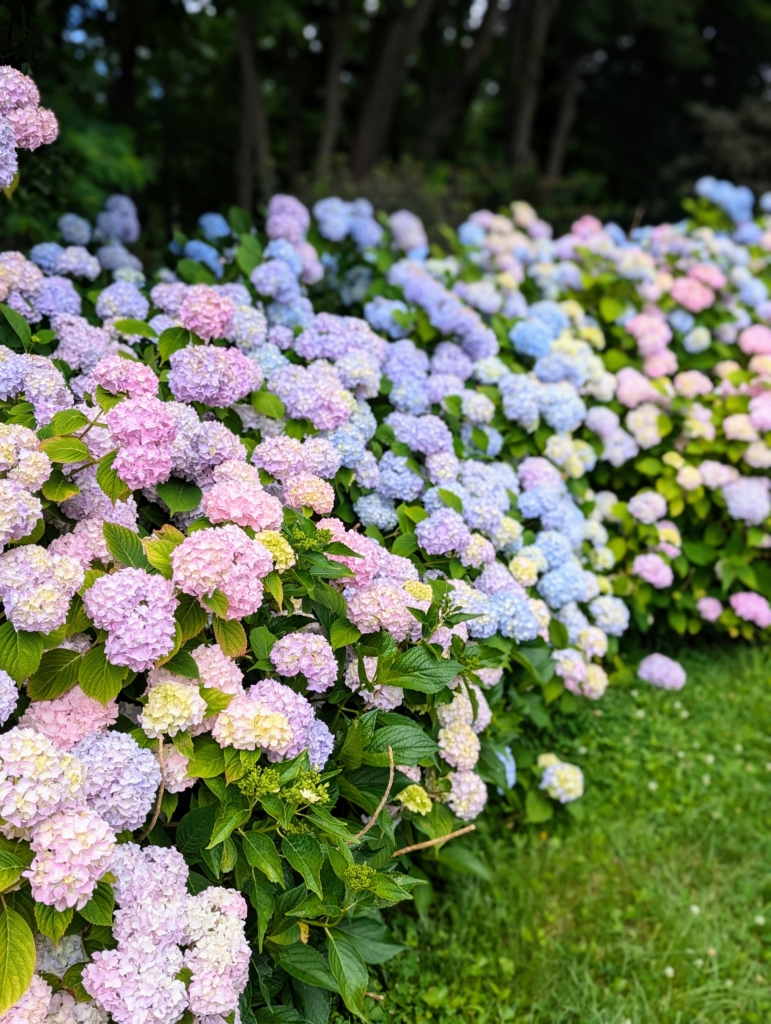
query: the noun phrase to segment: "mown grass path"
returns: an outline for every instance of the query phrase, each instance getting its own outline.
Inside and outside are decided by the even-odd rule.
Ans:
[[[644,684],[608,692],[597,713],[587,713],[579,736],[556,751],[585,768],[587,787],[579,820],[550,822],[545,831],[518,829],[480,836],[475,849],[492,871],[491,883],[466,875],[449,881],[420,922],[401,914],[392,923],[409,951],[384,966],[384,1000],[373,1008],[373,1020],[422,1024],[426,1021],[512,1022],[526,1024],[760,1024],[771,1019],[771,659],[765,650],[735,647],[686,653],[688,684],[680,694],[655,691]]]

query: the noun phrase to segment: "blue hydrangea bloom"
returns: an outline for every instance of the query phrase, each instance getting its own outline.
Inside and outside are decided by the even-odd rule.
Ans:
[[[377,490],[383,497],[409,501],[416,499],[423,489],[423,482],[421,477],[408,467],[406,457],[396,455],[388,450],[382,457],[379,464],[380,472],[380,482]]]
[[[519,354],[537,359],[548,354],[552,343],[557,336],[546,322],[536,319],[529,319],[518,322],[509,332],[509,336],[515,349]]]
[[[54,274],[56,271],[56,265],[58,258],[64,250],[62,246],[55,242],[44,242],[37,244],[31,248],[29,257],[45,274]]]
[[[198,226],[206,238],[211,241],[230,236],[231,232],[230,226],[225,218],[222,214],[215,212],[208,212],[201,215],[198,220]]]
[[[184,246],[183,253],[186,258],[202,263],[205,266],[213,273],[216,278],[222,277],[224,271],[217,251],[214,247],[203,241],[197,239],[193,239],[186,242]]]
[[[549,607],[557,609],[570,602],[580,600],[583,596],[586,586],[584,572],[580,564],[575,560],[571,560],[548,572],[542,576],[537,585],[537,590]]]
[[[531,609],[528,599],[519,594],[510,592],[501,592],[492,597],[490,601],[493,613],[497,617],[499,630],[503,636],[514,639],[519,643],[535,639],[539,632],[539,624]]]
[[[387,499],[376,493],[360,496],[354,504],[354,509],[363,526],[375,526],[383,532],[388,532],[394,529],[398,524],[398,518],[395,512],[393,501]]]
[[[536,536],[535,544],[546,559],[549,569],[555,569],[572,558],[573,553],[571,544],[567,537],[555,530],[544,530]]]

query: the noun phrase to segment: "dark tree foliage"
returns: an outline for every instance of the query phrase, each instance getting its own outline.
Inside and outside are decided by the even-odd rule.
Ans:
[[[149,245],[157,245],[206,209],[225,209],[234,202],[253,210],[277,189],[293,190],[309,201],[323,194],[366,195],[386,209],[408,204],[433,226],[461,218],[478,206],[497,207],[508,198],[528,198],[561,228],[581,209],[629,224],[679,216],[679,202],[702,172],[727,175],[761,189],[771,185],[768,132],[771,116],[771,2],[765,0],[485,0],[81,0],[0,0],[0,60],[32,73],[63,126],[59,141],[44,152],[21,154],[21,184],[0,218],[1,242],[21,245],[44,236],[64,208],[92,216],[110,191],[125,190],[139,201]]]

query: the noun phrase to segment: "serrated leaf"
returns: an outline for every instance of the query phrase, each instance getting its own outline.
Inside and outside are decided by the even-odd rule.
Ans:
[[[168,507],[171,513],[188,512],[195,510],[200,504],[203,495],[201,489],[196,485],[190,482],[174,478],[155,486],[159,496]]]
[[[32,930],[21,915],[9,907],[3,906],[0,910],[0,1013],[4,1013],[19,1000],[30,985],[36,962],[36,952]]]
[[[330,631],[330,641],[333,651],[356,642],[362,635],[358,628],[351,623],[346,619],[336,619],[332,624]]]
[[[114,394],[106,389],[101,385],[97,385],[96,392],[93,397],[102,412],[106,413],[120,404],[124,400],[126,396],[121,394]]]
[[[78,912],[85,920],[94,925],[101,925],[108,926],[112,924],[114,905],[114,895],[112,885],[104,881],[99,881],[91,898]]]
[[[225,757],[223,749],[211,737],[203,736],[194,739],[194,754],[188,763],[187,773],[188,777],[213,778],[223,773],[225,769]]]
[[[41,490],[44,497],[50,501],[59,503],[79,493],[80,489],[70,477],[65,477],[61,470],[56,467],[54,467],[48,480],[42,485]]]
[[[55,907],[35,902],[34,910],[36,923],[39,931],[51,939],[57,946],[74,917],[74,908],[69,908],[64,911],[58,911]]]
[[[69,434],[81,429],[87,425],[89,421],[83,412],[73,409],[69,409],[56,413],[53,417],[49,425],[54,435],[60,436]]]
[[[198,665],[192,655],[188,651],[180,650],[162,666],[166,670],[182,677],[196,680],[200,680],[200,671]]]
[[[280,954],[278,961],[280,967],[293,977],[309,985],[317,986],[330,991],[337,992],[338,986],[323,955],[313,947],[301,943],[289,947]]]
[[[206,626],[208,619],[206,613],[201,607],[197,599],[191,595],[181,594],[178,599],[178,606],[175,612],[175,619],[180,628],[183,643],[199,634]]]
[[[279,397],[266,390],[252,392],[251,397],[251,402],[255,411],[269,418],[277,420],[283,419],[286,413],[284,404]]]
[[[397,657],[388,670],[378,675],[378,681],[390,685],[426,693],[435,693],[446,687],[457,675],[461,667],[451,660],[436,658],[427,647],[413,647]]]
[[[154,339],[158,338],[158,334],[147,322],[132,318],[122,318],[113,322],[112,326],[120,333],[129,336],[138,336],[146,338]]]
[[[0,667],[19,683],[36,672],[40,664],[43,652],[43,642],[42,635],[38,632],[32,632],[16,631],[10,622],[6,621],[0,627]]]
[[[201,697],[205,700],[207,707],[207,715],[219,714],[227,709],[232,701],[234,695],[225,692],[215,687],[200,686],[199,690]]]
[[[258,869],[271,881],[285,887],[284,877],[280,857],[273,841],[268,835],[253,831],[245,831],[242,840],[244,853],[250,866]]]
[[[321,897],[323,896],[320,874],[323,863],[323,856],[320,844],[312,835],[301,833],[286,835],[282,843],[282,852],[291,865],[302,877],[309,889]]]
[[[37,671],[29,679],[27,685],[27,694],[32,701],[51,700],[64,694],[77,682],[82,656],[79,652],[61,648],[44,652]]]
[[[392,748],[395,763],[414,766],[424,759],[432,756],[438,749],[437,743],[418,726],[409,725],[405,723],[389,725],[375,731],[363,755],[363,763],[385,766],[389,765],[388,748]]]
[[[226,618],[229,608],[229,602],[227,597],[220,589],[215,589],[212,594],[204,596],[202,600],[206,607],[215,615],[221,618]]]
[[[251,647],[257,659],[261,661],[268,659],[271,651],[278,638],[265,626],[258,626],[251,630],[249,638]]]
[[[172,327],[162,332],[158,342],[158,350],[161,362],[167,361],[170,355],[176,351],[186,347],[191,343],[192,337],[190,331],[181,327]]]
[[[341,932],[334,930],[327,930],[329,967],[347,1008],[358,1017],[365,1019],[363,1000],[367,988],[368,974],[366,965],[350,939]]]
[[[103,534],[109,550],[115,560],[132,568],[149,569],[150,565],[144,550],[141,540],[137,534],[128,528],[119,524],[106,522],[103,525]]]
[[[151,566],[167,579],[171,579],[173,575],[173,567],[170,556],[177,545],[173,541],[157,538],[143,538],[142,542],[147,559]]]
[[[91,456],[87,447],[83,441],[74,437],[54,437],[40,441],[40,446],[51,461],[66,464],[76,463],[89,460]]]
[[[232,658],[241,657],[246,653],[247,645],[247,637],[239,620],[225,620],[214,616],[213,621],[213,630],[217,641],[225,654]]]
[[[283,586],[279,573],[274,570],[263,577],[262,581],[264,589],[273,597],[279,607],[282,608],[283,602]]]
[[[86,654],[80,663],[79,672],[79,684],[84,693],[105,705],[118,696],[128,671],[128,667],[112,665],[106,658],[104,645],[98,645]]]
[[[246,823],[249,819],[251,812],[249,808],[237,807],[230,805],[224,805],[218,814],[214,823],[211,838],[206,848],[210,850],[226,841],[235,829]]]
[[[96,479],[100,488],[114,504],[118,501],[127,499],[131,493],[131,489],[118,475],[113,466],[117,454],[117,450],[102,457],[97,464]]]
[[[177,847],[186,858],[197,857],[209,842],[216,817],[216,805],[208,805],[192,810],[183,816],[177,829],[176,840]]]
[[[22,873],[31,864],[34,854],[26,843],[12,841],[0,836],[0,887],[0,891],[4,891],[17,883]]]

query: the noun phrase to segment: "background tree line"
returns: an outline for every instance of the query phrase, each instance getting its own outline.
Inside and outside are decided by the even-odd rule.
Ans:
[[[111,189],[125,189],[138,199],[150,240],[161,244],[175,227],[189,227],[201,211],[237,204],[252,209],[276,189],[292,190],[309,201],[323,194],[366,195],[386,208],[407,204],[433,225],[515,197],[528,198],[561,227],[583,208],[628,225],[678,215],[679,201],[700,173],[726,175],[759,188],[771,187],[771,2],[765,0],[492,0],[82,0],[1,0],[0,5],[0,59],[32,73],[64,127],[58,145],[23,160],[21,186],[0,215],[0,234],[5,242],[38,237],[65,207],[91,215]]]

